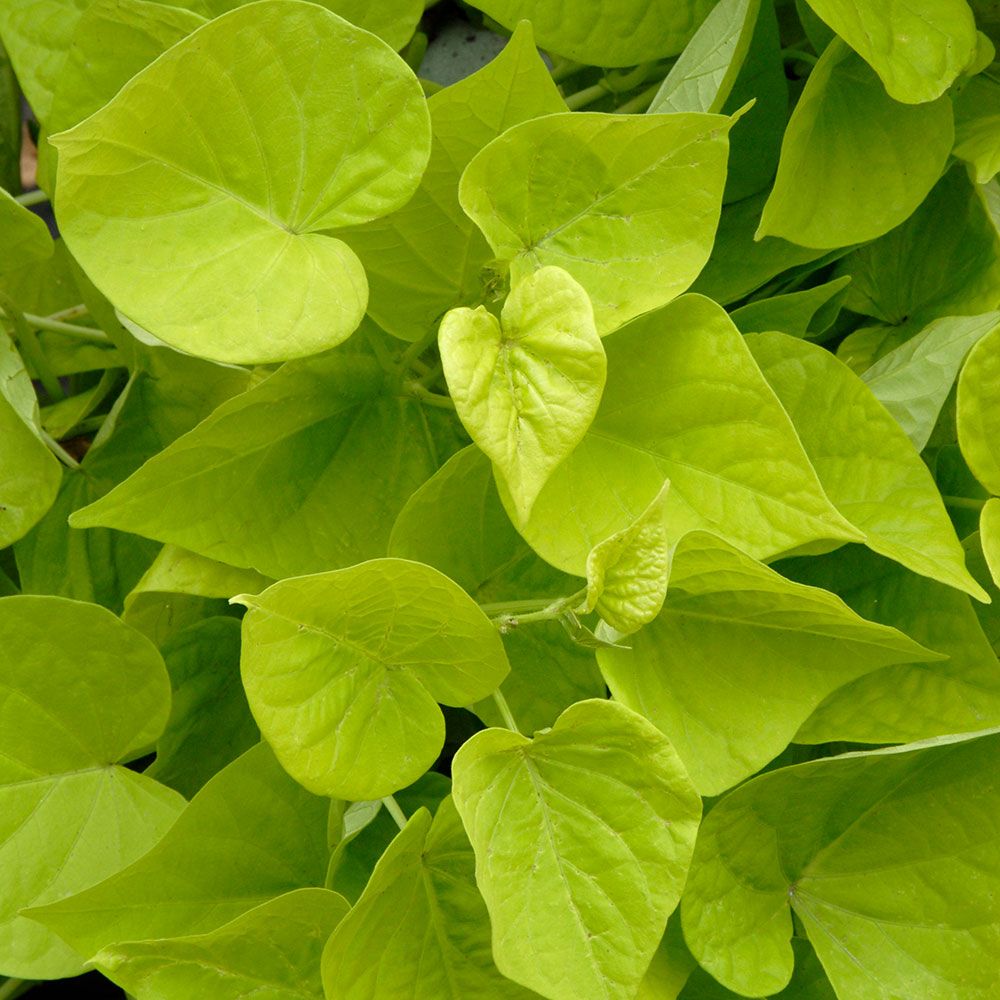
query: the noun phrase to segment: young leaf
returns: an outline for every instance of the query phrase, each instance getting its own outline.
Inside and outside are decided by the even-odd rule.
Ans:
[[[171,1000],[189,1000],[193,997],[210,996],[215,1000],[241,1000],[249,996],[265,996],[270,1000],[324,1000],[318,964],[327,938],[349,909],[347,902],[337,894],[321,888],[308,888],[292,891],[261,904],[211,932],[172,938],[118,943],[99,952],[93,959],[94,965],[134,996]]]
[[[157,756],[145,773],[191,798],[219,771],[261,740],[251,715],[240,680],[240,623],[232,618],[212,617],[200,621],[177,633],[163,645],[162,652],[171,680],[173,694],[171,716],[157,743]]]
[[[243,679],[250,705],[262,732],[289,773],[314,793],[352,800],[380,798],[411,783],[436,760],[444,742],[444,720],[437,703],[466,706],[496,690],[509,669],[497,630],[465,593],[447,577],[428,566],[397,559],[379,559],[343,570],[280,581],[256,597],[240,597],[250,610],[244,620]]]
[[[559,265],[581,284],[592,300],[598,332],[603,336],[637,316],[666,304],[689,287],[709,256],[718,221],[725,178],[730,118],[715,115],[679,114],[642,116],[587,113],[550,115],[514,126],[485,148],[466,167],[458,193],[463,208],[483,232],[498,257],[509,264],[512,287],[539,267]]]
[[[63,937],[82,955],[91,956],[115,943],[182,937],[212,931],[264,902],[296,889],[322,885],[328,856],[326,839],[329,801],[311,795],[286,776],[269,748],[262,743],[241,756],[206,784],[154,848],[128,867],[90,889],[62,901],[31,911],[31,916]]]
[[[665,501],[669,488],[667,481],[648,507],[631,525],[602,541],[591,550],[587,560],[587,594],[584,611],[597,610],[604,622],[623,635],[634,632],[654,619],[660,611],[667,591],[671,561],[670,540],[664,516]]]
[[[170,345],[214,360],[244,362],[276,361],[316,353],[345,340],[361,322],[368,296],[363,269],[356,255],[329,231],[381,216],[401,206],[414,192],[429,155],[430,129],[423,95],[411,71],[386,44],[317,6],[295,0],[263,0],[220,16],[188,36],[127,83],[107,106],[70,131],[52,138],[60,154],[57,188],[61,231],[90,277],[124,314]],[[164,107],[163,91],[179,95]]]
[[[19,913],[26,908],[63,899],[118,871],[148,850],[171,825],[184,804],[180,795],[119,764],[141,753],[163,730],[171,704],[169,682],[160,656],[150,642],[101,608],[54,597],[13,596],[0,599],[0,621],[3,697],[0,706],[0,874],[5,888],[0,900],[0,974],[24,978],[58,978],[81,973],[84,960],[47,929]]]
[[[816,539],[858,539],[858,533],[833,508],[820,485],[791,424],[731,320],[717,304],[692,294],[629,326],[606,341],[609,377],[598,414],[580,445],[552,474],[526,522],[521,523],[501,489],[501,496],[525,538],[542,557],[567,572],[585,576],[587,555],[598,542],[626,527],[643,512],[668,478],[672,484],[665,502],[665,517],[674,541],[690,529],[712,530],[754,556],[766,558]]]
[[[667,740],[638,714],[612,701],[581,701],[564,712],[553,728],[530,739],[506,730],[490,729],[476,735],[461,748],[453,761],[454,799],[476,854],[476,879],[485,900],[493,929],[493,957],[503,974],[553,1000],[623,1000],[634,997],[681,893],[702,807],[678,757]]]
[[[981,513],[980,524],[980,535],[984,557],[994,584],[1000,589],[1000,499],[994,497],[987,501]]]
[[[881,356],[861,377],[872,392],[900,425],[918,451],[925,448],[965,358],[972,347],[1000,324],[1000,311],[977,316],[953,316],[934,321],[917,334]]]
[[[708,816],[702,826],[682,906],[684,937],[701,964],[725,985],[744,995],[766,995],[783,988],[792,975],[792,910],[801,921],[840,1000],[867,1000],[907,996],[938,1000],[985,1000],[993,989],[994,975],[979,959],[1000,945],[996,892],[1000,877],[997,843],[1000,838],[1000,796],[994,762],[999,740],[995,730],[804,764],[762,775],[728,795]]]
[[[530,17],[541,47],[583,63],[607,67],[627,66],[676,54],[681,51],[712,6],[711,0],[620,0],[612,7],[608,7],[599,0],[519,0],[476,0],[475,6],[508,28],[512,28],[523,19]]]
[[[671,69],[653,100],[647,113],[686,112],[720,113],[729,95],[749,48],[762,0],[721,0],[706,17]]]
[[[856,677],[889,664],[943,659],[895,630],[860,619],[834,594],[790,582],[709,534],[700,532],[687,536],[675,550],[668,594],[659,617],[630,639],[631,649],[601,649],[597,658],[614,697],[649,718],[672,741],[701,793],[715,795],[754,773],[786,747],[798,728],[828,693]]]
[[[491,1000],[526,1000],[532,995],[498,973],[491,954],[489,917],[474,878],[474,855],[450,797],[442,802],[433,821],[425,808],[417,811],[381,857],[361,898],[333,934],[323,954],[322,971],[327,997],[342,1000],[392,1000],[404,994],[438,1000],[465,1000],[471,996]]]
[[[239,567],[251,567],[272,578],[315,572],[377,556],[384,551],[393,520],[411,492],[431,475],[439,463],[437,430],[445,421],[437,412],[427,413],[415,400],[400,398],[386,383],[385,374],[371,357],[349,352],[345,348],[324,357],[285,366],[256,387],[220,406],[207,420],[150,461],[123,484],[71,518],[73,527],[107,526],[155,538]]]
[[[819,559],[798,559],[782,564],[782,571],[802,582],[834,591],[859,615],[899,630],[924,646],[948,657],[943,662],[909,663],[890,666],[850,682],[828,696],[796,734],[796,742],[817,743],[840,740],[864,743],[906,742],[954,732],[965,732],[1000,724],[1000,666],[967,595],[917,575],[858,546],[849,546]]]
[[[358,254],[366,270],[371,291],[368,313],[383,329],[402,339],[417,341],[436,326],[448,308],[484,301],[483,269],[494,255],[488,244],[458,203],[458,184],[463,170],[476,153],[508,128],[536,116],[566,111],[566,105],[534,46],[530,23],[521,21],[501,53],[485,67],[465,79],[432,95],[428,101],[432,132],[432,147],[428,166],[413,197],[398,211],[340,234],[346,243]]]
[[[502,607],[532,598],[546,603],[579,590],[580,582],[545,564],[516,533],[499,500],[489,459],[472,445],[456,454],[411,497],[394,524],[389,546],[389,555],[424,562],[437,568],[462,586],[478,603]],[[574,702],[603,696],[606,690],[593,653],[571,638],[560,621],[543,621],[509,631],[502,638],[512,669],[500,688],[518,722],[528,732],[551,726],[562,711]],[[473,711],[489,725],[504,725],[492,697],[473,705]]]
[[[777,333],[751,335],[746,343],[791,419],[826,492],[839,511],[865,534],[865,543],[875,551],[901,562],[913,571],[951,585],[983,601],[987,596],[965,568],[964,554],[930,473],[901,429],[864,384],[849,368],[824,349]],[[863,463],[865,475],[858,475],[858,463]]]
[[[471,437],[496,466],[523,520],[552,471],[579,443],[597,411],[606,378],[606,360],[587,293],[560,267],[544,267],[517,282],[504,304],[499,321],[484,308],[451,310],[440,325],[439,344],[445,374],[458,414]]]
[[[811,73],[785,133],[776,180],[761,219],[758,235],[780,236],[805,246],[824,248],[841,247],[877,238],[905,220],[920,204],[942,174],[953,144],[952,106],[946,97],[920,106],[902,106],[888,97],[874,72],[841,42],[830,43]],[[899,170],[900,157],[906,157],[907,170]]]
[[[977,45],[975,20],[966,0],[924,0],[916,7],[870,3],[865,0],[807,0],[813,10],[877,72],[889,95],[896,100],[909,104],[928,102],[940,97],[974,57]]]
[[[969,354],[959,378],[957,406],[958,440],[969,468],[983,486],[994,495],[1000,494],[1000,326],[982,338]]]

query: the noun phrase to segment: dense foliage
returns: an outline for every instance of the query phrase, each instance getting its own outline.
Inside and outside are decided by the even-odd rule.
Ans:
[[[989,0],[476,0],[475,8],[410,0],[189,0],[0,0],[0,618],[0,974],[3,999],[94,968],[139,1000],[516,1000],[719,1000],[737,995],[795,1000],[995,1000],[1000,959],[1000,155],[1000,8]],[[454,23],[472,38],[510,36],[492,62],[444,87],[422,69]],[[20,192],[21,91],[37,120],[38,191]]]

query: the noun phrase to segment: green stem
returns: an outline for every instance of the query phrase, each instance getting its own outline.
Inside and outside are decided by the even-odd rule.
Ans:
[[[15,196],[15,200],[24,207],[28,207],[49,201],[49,195],[41,189],[37,189]]]
[[[658,81],[618,107],[615,113],[624,114],[642,113],[646,111],[661,88],[663,81]]]
[[[404,829],[407,823],[407,817],[393,796],[391,795],[382,798],[382,802],[396,823],[400,830]]]
[[[433,344],[437,342],[438,331],[436,327],[432,327],[422,338],[410,344],[403,353],[399,356],[398,367],[404,372],[408,370],[414,361],[415,361]]]
[[[574,111],[579,110],[607,96],[610,92],[609,88],[602,81],[565,97],[565,102],[569,110]]]
[[[416,379],[416,383],[421,385],[426,388],[430,388],[432,384],[443,374],[443,364],[439,361],[435,366],[423,366],[428,369]]]
[[[35,985],[35,981],[26,980],[17,978],[12,978],[7,980],[0,987],[0,1000],[12,1000],[26,992]]]
[[[509,705],[499,688],[492,693],[492,697],[501,716],[507,728],[516,733],[521,732],[515,720]]]
[[[816,56],[801,49],[789,47],[782,50],[782,56],[784,61],[801,61],[805,62],[811,66],[815,66],[819,60]]]
[[[68,323],[49,317],[44,317],[25,313],[24,318],[35,329],[63,333],[84,341],[105,346],[111,342],[102,331],[92,328]]]
[[[0,293],[0,306],[12,324],[16,340],[22,355],[35,372],[35,376],[42,384],[52,401],[64,399],[65,393],[58,378],[41,348],[34,330],[29,324],[26,317],[5,294]]]
[[[584,64],[579,63],[569,59],[557,56],[550,70],[550,74],[554,82],[559,83],[580,70],[584,68]]]
[[[43,441],[60,461],[69,468],[73,470],[79,470],[81,467],[79,462],[72,456],[50,435],[44,430],[38,431]]]
[[[381,341],[377,333],[374,333],[368,329],[363,329],[363,333],[369,345],[372,349],[380,366],[389,374],[395,376],[397,373],[397,366],[384,344]]]
[[[81,303],[49,315],[45,318],[50,321],[69,321],[89,314],[89,309],[85,304]]]
[[[487,616],[496,617],[515,615],[522,612],[529,612],[539,610],[550,606],[553,602],[553,598],[544,598],[542,599],[531,599],[519,601],[488,603],[481,604],[480,608]]]
[[[455,411],[455,405],[450,397],[432,392],[418,382],[410,381],[404,385],[404,392],[425,404],[443,409]]]
[[[956,508],[979,511],[986,505],[987,499],[977,499],[945,495],[942,498],[946,506]]]
[[[492,620],[501,633],[509,632],[523,624],[558,619],[568,610],[573,608],[586,597],[586,587],[574,594],[545,602],[533,601],[512,602],[500,606],[500,613],[491,614]],[[487,614],[496,606],[489,605],[480,605]],[[532,611],[532,606],[538,609]],[[524,611],[518,610],[523,607]]]

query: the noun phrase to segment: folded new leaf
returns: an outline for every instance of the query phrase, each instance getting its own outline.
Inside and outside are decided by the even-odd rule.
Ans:
[[[499,320],[483,307],[450,310],[441,324],[439,342],[444,370],[456,409],[469,434],[497,467],[522,518],[527,518],[535,499],[553,470],[579,443],[597,411],[606,378],[606,359],[586,291],[565,271],[557,267],[543,267],[516,284],[504,304]]]

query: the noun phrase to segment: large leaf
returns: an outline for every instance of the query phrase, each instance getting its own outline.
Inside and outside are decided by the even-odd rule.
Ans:
[[[83,960],[46,928],[19,914],[24,908],[60,900],[110,876],[147,851],[173,822],[184,803],[180,795],[118,764],[134,758],[156,739],[166,722],[170,703],[169,682],[161,658],[150,642],[101,608],[54,597],[13,596],[0,599],[0,694],[0,876],[5,887],[0,902],[0,974],[26,978],[58,978],[82,972]]]
[[[894,324],[912,322],[923,324],[941,316],[979,314],[1000,307],[1000,238],[981,189],[972,183],[963,167],[956,166],[944,175],[914,214],[904,223],[872,244],[857,249],[844,260],[840,268],[853,276],[846,303],[848,308]]]
[[[969,468],[986,489],[995,495],[1000,494],[1000,326],[980,340],[970,353],[959,378],[957,407],[959,444]]]
[[[528,599],[543,604],[579,590],[579,582],[551,568],[534,554],[514,529],[499,500],[489,460],[473,445],[452,457],[427,483],[414,493],[398,517],[390,539],[389,554],[431,564],[460,584],[478,603],[503,607]],[[551,620],[508,630],[502,637],[512,670],[500,687],[518,722],[528,733],[552,725],[558,715],[573,702],[603,696],[605,689],[593,652],[573,642],[560,623]],[[492,698],[474,705],[474,712],[490,725],[503,724]]]
[[[931,323],[917,334],[884,355],[861,375],[864,382],[905,431],[917,450],[924,450],[965,358],[972,347],[1000,324],[1000,311],[978,316],[942,318]]]
[[[615,115],[580,112],[546,116],[514,126],[476,155],[463,173],[459,194],[462,207],[481,229],[498,257],[509,264],[512,286],[540,267],[554,265],[564,268],[583,286],[592,300],[598,331],[604,336],[636,316],[666,304],[689,287],[708,258],[721,210],[731,118],[705,114]]]
[[[856,374],[825,349],[778,333],[752,335],[748,340],[751,351],[791,419],[826,492],[842,514],[865,534],[866,544],[875,551],[896,560],[913,571],[951,585],[982,600],[987,597],[965,567],[964,554],[930,472],[903,431]]]
[[[422,92],[411,71],[386,44],[315,5],[292,0],[264,0],[222,15],[186,37],[126,84],[105,108],[53,140],[60,154],[57,187],[62,233],[90,277],[123,313],[167,343],[194,354],[226,361],[273,361],[316,353],[344,340],[361,323],[368,295],[363,269],[355,253],[328,231],[382,216],[403,204],[413,194],[429,155],[430,127]],[[164,106],[163,92],[176,96]]]
[[[903,106],[889,98],[872,70],[843,44],[837,41],[829,45],[810,75],[785,133],[776,180],[762,217],[758,235],[779,236],[809,247],[834,248],[875,239],[905,220],[914,211],[941,176],[950,153],[954,135],[951,105],[947,98],[920,106]],[[899,170],[900,157],[905,158],[907,170]]]
[[[383,553],[393,519],[411,492],[432,474],[439,460],[434,431],[442,422],[441,416],[387,390],[384,373],[371,358],[342,350],[316,360],[287,365],[261,384],[219,407],[207,420],[150,461],[122,485],[70,519],[74,527],[108,526],[174,543],[204,555],[279,578],[354,563]]]
[[[71,943],[80,954],[91,956],[110,945],[122,942],[182,937],[212,931],[266,901],[296,889],[323,885],[328,854],[326,837],[329,801],[311,795],[286,776],[267,745],[259,744],[228,766],[206,784],[155,847],[127,868],[90,889],[53,905],[31,911],[31,915]]]
[[[651,720],[670,739],[702,794],[716,794],[755,772],[787,746],[795,732],[827,694],[848,681],[889,664],[941,658],[899,632],[861,619],[833,594],[787,581],[770,569],[705,533],[692,533],[676,549],[667,599],[657,620],[629,639],[631,649],[599,649],[598,660],[614,697]]]
[[[672,67],[653,100],[647,113],[684,112],[721,113],[748,51],[760,7],[760,0],[721,0],[708,15]]]
[[[975,20],[966,0],[923,0],[917,5],[872,3],[867,0],[807,0],[813,10],[877,72],[890,96],[899,101],[914,104],[931,101],[940,96],[973,59],[977,45]]]
[[[955,121],[956,137],[954,155],[972,165],[977,183],[984,184],[990,181],[1000,169],[1000,82],[990,77],[982,75],[974,77],[967,82],[955,102]]]
[[[250,705],[263,734],[289,773],[316,793],[352,800],[381,798],[411,783],[436,760],[444,742],[444,720],[437,703],[466,706],[496,690],[509,669],[499,635],[490,621],[455,583],[429,566],[398,559],[380,559],[339,571],[281,581],[257,596],[239,598],[251,609],[244,620],[243,679]]]
[[[805,927],[840,1000],[894,1000],[899,997],[919,997],[923,1000],[986,1000],[995,992],[995,970],[981,959],[1000,947],[999,868],[1000,798],[995,761],[1000,739],[994,731],[982,736],[950,736],[937,741],[813,762],[763,775],[730,794],[709,815],[701,829],[682,908],[685,938],[700,962],[721,982],[742,994],[760,996],[781,989],[792,976],[792,910]]]
[[[347,244],[358,254],[367,272],[371,292],[368,311],[377,323],[395,336],[417,341],[436,325],[450,307],[479,304],[488,293],[483,270],[494,255],[480,232],[462,210],[458,200],[458,184],[462,171],[477,152],[512,125],[537,116],[566,110],[565,104],[535,48],[529,23],[522,22],[498,57],[473,75],[431,96],[428,102],[432,131],[432,147],[428,166],[413,197],[398,211],[340,234]]]
[[[556,466],[569,455],[582,438],[597,411],[606,378],[606,359],[587,294],[562,268],[545,267],[522,278],[505,301],[499,320],[484,308],[451,310],[442,323],[438,339],[444,371],[460,419],[473,439],[497,467],[522,518],[527,517],[536,497]]]
[[[798,559],[782,564],[782,571],[801,581],[836,592],[860,616],[897,628],[924,646],[948,657],[944,662],[910,663],[891,666],[859,678],[830,694],[795,736],[798,742],[819,743],[842,740],[865,743],[901,742],[1000,725],[1000,666],[967,596],[909,571],[858,546],[849,546],[820,559]]]
[[[670,743],[641,717],[615,702],[595,700],[575,704],[560,716],[553,728],[530,739],[506,730],[490,729],[471,738],[453,761],[454,799],[476,853],[476,877],[491,917],[494,959],[502,973],[553,1000],[614,1000],[634,997],[681,893],[702,805]]]
[[[712,0],[620,0],[611,8],[597,0],[477,0],[475,6],[511,29],[523,18],[531,19],[540,45],[544,48],[584,63],[602,66],[629,66],[680,52],[712,5]]]
[[[993,581],[996,587],[1000,588],[1000,498],[994,497],[987,501],[982,510],[980,521],[980,532],[983,555]]]
[[[491,955],[489,918],[475,881],[473,853],[451,798],[442,803],[433,819],[425,809],[417,811],[381,857],[362,896],[331,937],[323,955],[322,968],[327,1000],[395,1000],[403,994],[418,1000],[466,1000],[472,996],[487,1000],[525,1000],[532,995],[498,973]]]
[[[674,541],[688,530],[703,528],[716,532],[754,556],[766,558],[816,539],[850,539],[858,534],[833,508],[821,487],[790,422],[732,322],[717,304],[692,294],[631,325],[606,341],[609,376],[599,412],[579,447],[556,470],[536,502],[528,521],[518,526],[524,536],[545,559],[568,572],[585,576],[587,555],[598,542],[633,523],[668,479],[671,483],[664,514]]]
[[[0,264],[0,275],[4,275],[34,261],[44,261],[53,255],[54,243],[45,223],[40,216],[19,204],[11,194],[0,188],[0,229],[4,235],[5,255]]]
[[[171,1000],[186,1000],[201,996],[222,1000],[243,1000],[251,995],[269,1000],[324,1000],[318,964],[327,938],[350,907],[340,895],[321,888],[306,888],[286,893],[258,906],[211,932],[174,938],[118,943],[101,951],[93,958],[94,965],[134,996]]]

